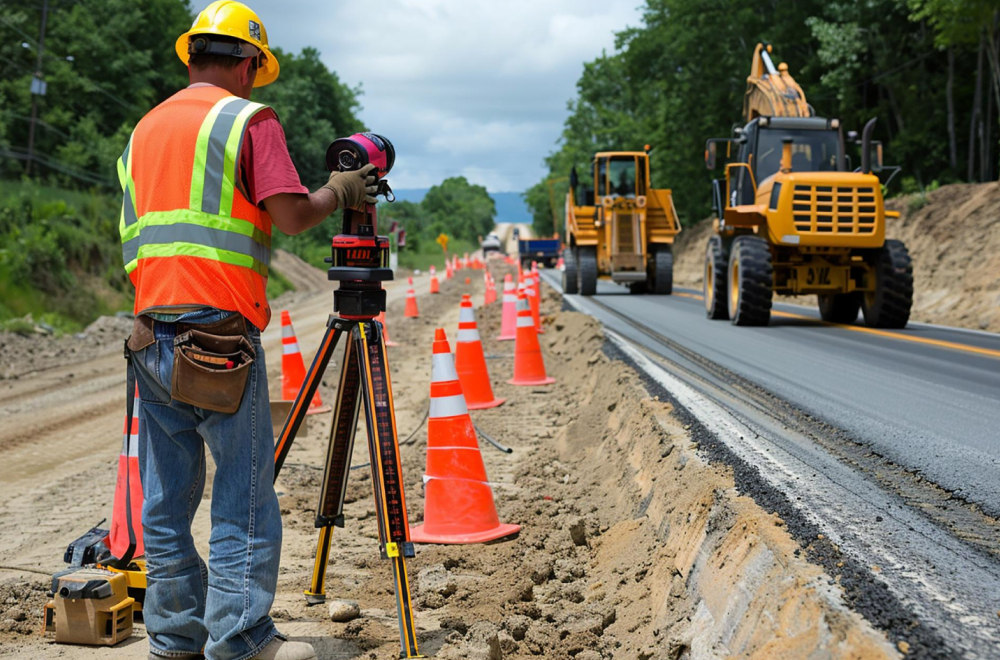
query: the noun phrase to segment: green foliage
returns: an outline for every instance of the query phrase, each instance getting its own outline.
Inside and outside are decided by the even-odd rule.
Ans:
[[[117,234],[118,200],[113,196],[95,193],[72,192],[28,183],[5,183],[0,186],[0,310],[0,320],[31,314],[58,328],[75,329],[102,314],[126,307],[131,296],[131,289],[121,265],[120,245]]]
[[[590,183],[593,153],[602,150],[637,150],[651,143],[652,186],[671,188],[682,223],[690,225],[710,213],[710,180],[722,174],[705,171],[702,155],[706,138],[730,136],[733,124],[739,124],[753,50],[757,42],[773,43],[775,63],[786,62],[819,116],[838,117],[847,129],[859,130],[871,116],[879,119],[875,137],[883,141],[887,158],[919,182],[934,179],[950,182],[959,176],[949,167],[946,104],[947,59],[938,50],[943,45],[955,46],[955,125],[960,129],[969,126],[979,34],[991,25],[996,0],[868,0],[860,2],[805,0],[793,3],[749,2],[742,0],[645,0],[642,24],[617,34],[616,49],[585,65],[556,151],[546,157],[547,174],[524,194],[539,234],[553,231],[547,179],[568,175],[574,165],[582,182]],[[555,195],[558,224],[562,224],[564,192]],[[962,131],[959,152],[969,149]]]

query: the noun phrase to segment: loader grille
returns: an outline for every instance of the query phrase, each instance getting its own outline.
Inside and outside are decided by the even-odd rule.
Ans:
[[[614,237],[616,242],[612,247],[612,253],[630,253],[638,251],[635,243],[637,218],[634,213],[620,213],[616,213],[615,220],[616,224]]]
[[[877,201],[875,189],[870,186],[840,186],[805,184],[796,184],[794,188],[793,205],[793,217],[796,230],[801,234],[838,234],[859,235],[872,234],[876,231],[877,213]]]

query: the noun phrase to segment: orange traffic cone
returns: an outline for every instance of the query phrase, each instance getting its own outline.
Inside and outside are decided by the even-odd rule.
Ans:
[[[496,301],[496,292],[494,280],[488,272],[484,272],[485,285],[484,296],[484,307]]]
[[[135,395],[135,406],[129,435],[127,412],[124,426],[122,450],[118,460],[118,469],[113,504],[112,519],[107,541],[112,554],[118,558],[124,558],[132,549],[131,556],[138,557],[144,554],[142,519],[143,496],[138,457],[139,409],[140,402],[137,385]]]
[[[530,308],[532,313],[533,322],[537,333],[541,334],[545,333],[540,324],[540,284],[539,277],[537,272],[529,272],[526,278],[525,293],[527,294]]]
[[[521,529],[519,525],[500,523],[472,422],[465,402],[444,329],[436,329],[433,349],[431,401],[428,425],[427,468],[424,476],[425,492],[424,523],[410,528],[410,539],[416,543],[436,543],[459,544],[486,542],[515,534]]]
[[[506,382],[515,385],[530,386],[545,385],[554,383],[555,379],[547,376],[536,333],[527,297],[522,293],[519,297],[517,303],[517,337],[515,345],[515,357],[513,378]]]
[[[398,343],[391,341],[387,328],[385,316],[385,312],[381,311],[376,320],[381,323],[382,327],[382,331],[384,338],[384,342],[387,347],[391,347],[398,346]]]
[[[291,321],[289,311],[283,310],[281,314],[282,338],[283,349],[282,360],[282,401],[293,401],[301,388],[305,377],[305,369],[304,362]],[[315,414],[329,412],[332,408],[323,404],[318,388],[308,408],[307,414]]]
[[[514,340],[517,336],[516,327],[516,313],[517,298],[515,294],[515,287],[511,274],[506,274],[504,280],[504,290],[502,306],[502,319],[500,335],[496,339],[499,341]]]
[[[453,277],[453,272],[451,266],[451,262],[448,260],[446,260],[446,275],[445,279],[449,280]]]
[[[430,277],[430,281],[429,292],[432,294],[439,294],[439,282],[436,273],[436,269],[434,265],[429,266]]]
[[[565,270],[564,259],[560,256],[558,259],[556,266],[556,269],[561,271]]]
[[[413,280],[411,276],[408,280],[409,287],[407,291],[404,315],[407,318],[415,318],[419,317],[419,313],[417,304],[415,291],[413,287]]]
[[[455,362],[458,375],[468,408],[474,410],[496,407],[504,403],[505,399],[496,399],[493,393],[487,366],[475,317],[473,305],[469,294],[463,294],[460,309],[459,326],[456,344]]]

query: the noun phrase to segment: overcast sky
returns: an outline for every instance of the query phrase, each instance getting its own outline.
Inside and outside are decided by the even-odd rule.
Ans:
[[[363,84],[361,119],[373,130],[388,137],[397,148],[397,162],[390,179],[395,188],[425,188],[458,174],[495,192],[525,190],[543,175],[542,159],[554,148],[584,63],[613,48],[614,32],[639,23],[638,0],[390,0],[348,2],[323,0],[248,0],[262,18],[272,45],[297,52],[304,46],[318,47],[325,63],[349,85]],[[335,136],[315,136],[322,141]]]

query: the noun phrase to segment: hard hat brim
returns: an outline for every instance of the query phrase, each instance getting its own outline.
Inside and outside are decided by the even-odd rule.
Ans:
[[[254,84],[255,88],[266,86],[278,78],[280,71],[280,66],[278,60],[268,47],[242,39],[239,40],[261,49],[266,56],[263,66],[258,69]],[[191,36],[201,34],[207,34],[223,36],[215,28],[195,28],[181,35],[175,43],[175,51],[186,67],[189,62],[188,44]]]

